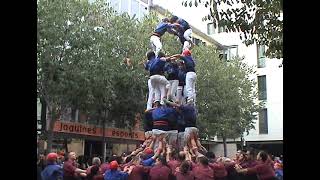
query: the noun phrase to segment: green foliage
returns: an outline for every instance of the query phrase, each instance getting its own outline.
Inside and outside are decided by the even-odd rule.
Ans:
[[[241,61],[238,57],[228,62],[220,59],[217,54],[210,47],[198,46],[193,50],[194,58],[196,59],[197,77],[197,105],[199,113],[198,116],[198,122],[203,129],[199,131],[205,134],[201,136],[214,136],[212,135],[225,136],[231,138],[240,137],[242,133],[253,128],[253,122],[256,118],[255,112],[256,114],[260,106],[255,104],[255,100],[258,94],[255,92],[256,86],[254,80],[250,79],[249,75],[253,73],[252,67],[249,66]]]
[[[212,0],[208,1],[194,0],[187,0],[182,3],[182,5],[186,6],[188,1],[190,5],[194,4],[197,8],[197,1],[211,10],[209,14],[202,19],[212,21],[215,27],[219,26],[221,27],[225,26],[227,28],[227,32],[241,32],[240,37],[246,45],[250,45],[255,42],[261,45],[266,45],[268,48],[266,52],[266,56],[270,58],[283,58],[283,22],[281,17],[282,9],[282,0],[244,0],[240,1],[226,0]]]

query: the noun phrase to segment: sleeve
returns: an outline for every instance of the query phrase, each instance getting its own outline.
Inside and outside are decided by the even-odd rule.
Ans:
[[[148,61],[144,63],[144,66],[145,70],[149,70],[149,59]]]
[[[257,165],[251,168],[247,168],[247,174],[256,174],[260,168],[260,165]]]
[[[127,180],[128,178],[129,174],[125,172],[120,172],[121,180]]]
[[[152,157],[146,160],[142,161],[143,166],[151,166],[155,161]]]
[[[73,174],[75,173],[76,167],[71,165],[70,163],[65,163],[64,166],[64,170],[68,171]]]

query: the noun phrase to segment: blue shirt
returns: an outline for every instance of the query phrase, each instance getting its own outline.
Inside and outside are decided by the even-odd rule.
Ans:
[[[188,29],[190,29],[190,27],[188,23],[188,22],[181,18],[180,17],[177,21],[182,27],[183,32],[187,30]]]
[[[160,22],[157,26],[154,32],[160,35],[161,36],[169,29],[174,27],[174,25],[164,22]]]
[[[186,75],[186,71],[184,69],[180,68],[178,70],[178,74],[179,86],[184,86],[185,84]]]
[[[155,160],[151,157],[147,159],[142,161],[142,165],[145,166],[153,166],[155,162]]]
[[[173,117],[174,114],[175,116],[175,110],[171,107],[159,107],[152,111],[152,117],[153,121],[162,120],[168,120]]]
[[[195,72],[195,64],[193,59],[192,56],[181,56],[181,59],[185,62],[186,72]]]
[[[162,60],[159,59],[161,58],[156,58],[151,62],[149,70],[150,74],[150,76],[158,74],[158,75],[162,75],[164,72],[164,68],[166,61]]]
[[[165,68],[164,66],[164,70],[167,74],[167,79],[170,80],[178,80],[178,76],[179,72],[178,65],[175,63],[166,63]]]
[[[180,108],[183,118],[185,125],[185,127],[196,127],[196,111],[194,107],[195,106],[189,105],[181,105]]]
[[[149,60],[144,64],[145,70],[149,71],[150,67],[150,66],[152,62],[155,58]]]
[[[49,166],[48,164],[42,172],[41,171],[41,176],[42,180],[58,180],[60,178],[62,180],[63,178],[63,172],[62,167],[56,164],[49,164]]]
[[[127,180],[128,178],[128,173],[126,173],[116,170],[108,170],[105,174],[104,179],[107,180]]]
[[[144,121],[145,119],[144,126],[144,130],[147,131],[151,131],[153,126],[152,121],[152,112],[148,111],[150,112],[146,112],[144,116]]]

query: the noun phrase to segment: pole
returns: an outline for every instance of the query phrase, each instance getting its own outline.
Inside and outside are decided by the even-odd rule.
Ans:
[[[103,156],[102,161],[104,164],[106,157],[106,149],[105,134],[105,125],[107,113],[107,111],[105,108],[104,119],[103,117],[102,132],[103,135],[102,140],[102,158]]]

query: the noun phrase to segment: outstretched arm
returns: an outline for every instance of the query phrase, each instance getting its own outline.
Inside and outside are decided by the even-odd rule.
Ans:
[[[168,101],[169,100],[164,99],[163,101],[168,105],[176,107],[180,107],[180,105],[176,103]]]

